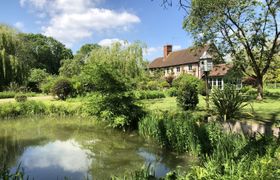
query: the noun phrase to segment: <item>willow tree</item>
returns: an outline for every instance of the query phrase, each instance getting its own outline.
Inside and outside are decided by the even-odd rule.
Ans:
[[[214,43],[223,54],[226,55],[230,54],[236,64],[244,74],[255,79],[256,80],[258,93],[257,99],[263,99],[263,78],[271,67],[271,63],[279,51],[279,41],[278,41],[280,33],[279,28],[279,15],[280,2],[277,0],[199,0],[176,0],[179,6],[186,10],[186,14],[183,27],[188,31],[191,32],[197,42],[204,43]],[[175,0],[163,0],[163,5],[171,5]]]
[[[0,86],[4,86],[9,84],[11,82],[22,82],[23,73],[24,73],[22,70],[24,66],[24,63],[26,67],[27,66],[25,63],[20,61],[17,55],[17,50],[19,47],[20,42],[17,37],[17,32],[12,28],[5,25],[0,25],[0,82],[1,82]]]

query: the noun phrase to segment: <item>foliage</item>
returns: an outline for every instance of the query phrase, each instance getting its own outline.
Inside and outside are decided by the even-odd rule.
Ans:
[[[15,98],[16,102],[23,102],[27,101],[27,96],[24,94],[19,94],[15,95]]]
[[[68,97],[70,96],[73,91],[73,87],[71,81],[70,81],[67,79],[66,79],[61,78],[57,80],[52,88],[52,93],[58,97],[58,99],[63,100],[64,100]]]
[[[131,180],[156,180],[155,174],[152,169],[148,166],[149,167],[143,167],[142,169],[129,173],[128,173],[122,177],[118,177],[114,176],[111,177],[112,180],[124,180],[122,179]]]
[[[31,101],[29,100],[24,102],[18,103],[19,102],[13,103],[5,103],[1,104],[0,109],[0,117],[1,119],[8,118],[12,118],[25,116],[42,115],[46,115],[53,116],[51,115],[60,116],[72,116],[77,115],[82,116],[86,116],[89,114],[83,113],[84,109],[81,105],[76,105],[76,106],[64,104],[46,104],[42,102],[38,101]]]
[[[71,78],[71,77],[79,75],[82,69],[82,67],[84,63],[82,61],[75,58],[74,59],[70,59],[62,60],[61,65],[62,63],[62,65],[59,70],[59,74],[62,76],[69,78]]]
[[[49,37],[39,34],[21,34],[21,39],[24,43],[28,53],[32,55],[34,64],[33,65],[34,68],[46,69],[47,72],[51,74],[58,74],[58,69],[59,71],[60,64],[63,59],[69,59],[73,58],[72,52],[70,49],[66,48],[64,44],[63,44],[51,37]]]
[[[138,78],[142,75],[144,68],[142,53],[142,47],[140,43],[135,43],[123,48],[120,44],[115,44],[111,47],[107,48],[97,48],[92,51],[83,68],[82,74],[81,76],[83,80],[80,82],[86,82],[91,91],[97,92],[89,99],[87,106],[88,112],[93,115],[97,116],[101,119],[108,121],[110,125],[114,127],[127,129],[130,128],[132,129],[137,128],[137,123],[144,113],[142,109],[137,105],[136,105],[134,96],[131,90]],[[82,85],[78,85],[81,87],[86,87]]]
[[[0,167],[0,179],[6,180],[10,179],[15,180],[23,180],[25,175],[23,167],[21,170],[20,165],[19,165],[15,171],[15,172],[12,173],[9,168],[5,165],[2,167]]]
[[[116,128],[131,129],[135,129],[137,128],[137,124],[139,120],[144,114],[143,110],[139,106],[135,104],[135,101],[133,95],[129,93],[114,93],[107,95],[103,95],[100,93],[96,93],[90,97],[86,106],[87,108],[87,113],[90,115],[97,116],[98,118],[99,119],[104,120],[109,123],[112,127]]]
[[[143,91],[134,91],[135,97],[140,100],[145,99],[154,99],[161,98],[165,98],[165,96],[164,92],[160,91],[147,91],[141,90]]]
[[[0,80],[1,84],[0,85],[0,89],[4,87],[4,86],[8,86],[11,82],[17,82],[15,83],[23,84],[23,83],[27,76],[30,62],[28,59],[22,59],[20,58],[22,54],[20,50],[18,49],[22,48],[22,43],[19,39],[18,36],[18,32],[14,29],[6,25],[1,25],[0,23]]]
[[[45,93],[48,94],[52,92],[52,87],[54,87],[55,82],[56,84],[57,78],[56,76],[49,76],[44,80],[46,81],[41,82],[40,85],[40,90]]]
[[[211,98],[213,105],[215,109],[218,113],[220,120],[227,120],[232,119],[238,116],[238,114],[243,107],[247,105],[245,102],[247,101],[247,97],[246,99],[238,90],[236,90],[235,86],[231,85],[226,85],[223,90],[216,88],[214,88],[212,94],[211,93]]]
[[[147,137],[151,137],[157,141],[162,147],[179,152],[188,152],[194,154],[199,154],[206,149],[204,146],[205,143],[201,141],[207,141],[207,137],[204,137],[203,128],[198,127],[197,121],[201,117],[195,117],[190,114],[182,113],[184,114],[167,114],[171,112],[165,113],[156,113],[150,114],[142,119],[139,124],[139,132],[142,136]]]
[[[46,79],[49,75],[46,71],[45,69],[32,69],[30,72],[29,79],[28,77],[28,82],[27,86],[31,91],[36,92],[40,92],[40,83],[41,83],[46,80]]]
[[[0,90],[2,90],[6,87],[12,82],[13,82],[21,86],[27,84],[28,79],[31,69],[45,69],[49,73],[57,73],[60,66],[60,61],[63,59],[67,59],[72,58],[72,54],[71,50],[66,48],[63,44],[50,37],[47,37],[40,34],[26,34],[17,32],[16,30],[6,25],[0,25],[0,83]],[[33,81],[29,82],[35,86],[36,86]]]
[[[174,97],[177,96],[177,89],[175,87],[171,87],[173,88],[169,88],[167,91],[167,95],[170,97]]]
[[[220,51],[219,54],[224,55],[230,54],[236,66],[237,66],[248,76],[256,79],[258,92],[258,99],[263,99],[263,84],[264,76],[266,75],[279,51],[279,44],[278,42],[280,34],[278,20],[279,22],[279,13],[280,5],[278,1],[274,0],[269,1],[247,0],[220,0],[216,1],[210,0],[193,0],[187,15],[184,21],[184,28],[188,31],[192,33],[196,40],[202,44],[209,42],[214,43]]]
[[[4,92],[0,92],[0,99],[13,98],[16,96],[17,92],[11,91],[2,91]],[[23,93],[24,95],[28,97],[32,97],[36,96],[36,94],[32,92],[27,92],[29,93]]]
[[[198,96],[198,89],[200,84],[200,80],[195,77],[191,75],[183,74],[185,75],[182,75],[175,80],[174,85],[177,89],[177,101],[180,106],[185,110],[194,110],[199,101]]]

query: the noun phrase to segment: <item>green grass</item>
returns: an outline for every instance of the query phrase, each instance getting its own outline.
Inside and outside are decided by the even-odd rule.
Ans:
[[[271,121],[280,120],[280,97],[264,97],[266,98],[262,101],[253,100],[249,102],[249,103],[243,110],[244,117],[242,117],[246,120],[267,121]],[[157,99],[143,100],[141,101],[145,108],[149,110],[150,111],[160,110],[165,111],[176,111],[180,109],[181,108],[177,105],[176,98],[177,97],[167,97],[165,98]],[[197,110],[197,111],[194,112],[200,111],[201,112],[206,110],[206,106],[205,97],[201,96],[199,96],[199,102]],[[267,91],[272,92],[279,92],[280,94],[280,89],[266,89]]]
[[[176,99],[176,97],[165,97],[167,98],[154,99],[146,100],[142,100],[141,102],[148,110],[152,111],[156,110],[169,111],[171,110],[172,111],[180,110],[180,108],[177,104]],[[199,103],[197,107],[198,107],[198,110],[205,110],[206,105],[205,101],[205,97],[201,96],[199,96]]]

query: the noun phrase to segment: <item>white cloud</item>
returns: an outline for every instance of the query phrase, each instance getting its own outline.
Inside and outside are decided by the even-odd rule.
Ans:
[[[157,52],[162,51],[162,47],[148,47],[148,48],[144,50],[144,55],[147,56],[151,55]]]
[[[173,51],[176,51],[182,49],[181,45],[174,45],[173,47]]]
[[[114,39],[105,39],[101,40],[98,44],[101,46],[109,47],[110,46],[115,43],[119,43],[123,45],[126,45],[130,43],[128,42],[127,41],[116,38],[112,38]]]
[[[153,54],[163,53],[163,45],[162,47],[160,46],[156,47],[148,47],[148,48],[144,50],[144,54],[145,56],[149,56]],[[173,45],[172,50],[175,51],[182,49],[181,45]]]
[[[24,27],[24,23],[22,22],[16,22],[14,25],[17,29],[22,30]]]
[[[97,8],[96,5],[105,0],[48,0],[50,1],[42,0],[20,0],[21,6],[27,6],[27,5],[35,10],[38,16],[42,16],[43,19],[45,16],[50,18],[49,22],[42,28],[43,34],[53,37],[65,43],[70,46],[74,43],[86,38],[92,37],[93,33],[98,33],[106,31],[119,30],[127,31],[131,25],[138,23],[141,21],[139,17],[131,13],[125,11],[119,12],[109,9]]]

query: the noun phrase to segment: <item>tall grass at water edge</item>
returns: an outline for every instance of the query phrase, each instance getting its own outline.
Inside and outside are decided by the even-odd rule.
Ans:
[[[168,115],[165,113],[155,113],[144,118],[139,125],[139,133],[143,136],[152,138],[162,146],[176,152],[188,152],[198,156],[200,161],[199,165],[193,166],[189,172],[179,175],[174,170],[172,179],[280,179],[280,140],[274,137],[272,137],[257,135],[249,137],[242,134],[238,134],[230,132],[225,132],[220,124],[215,122],[207,123],[199,123],[190,114],[184,114]],[[167,175],[164,179],[171,179]],[[144,177],[143,179],[149,179]]]

